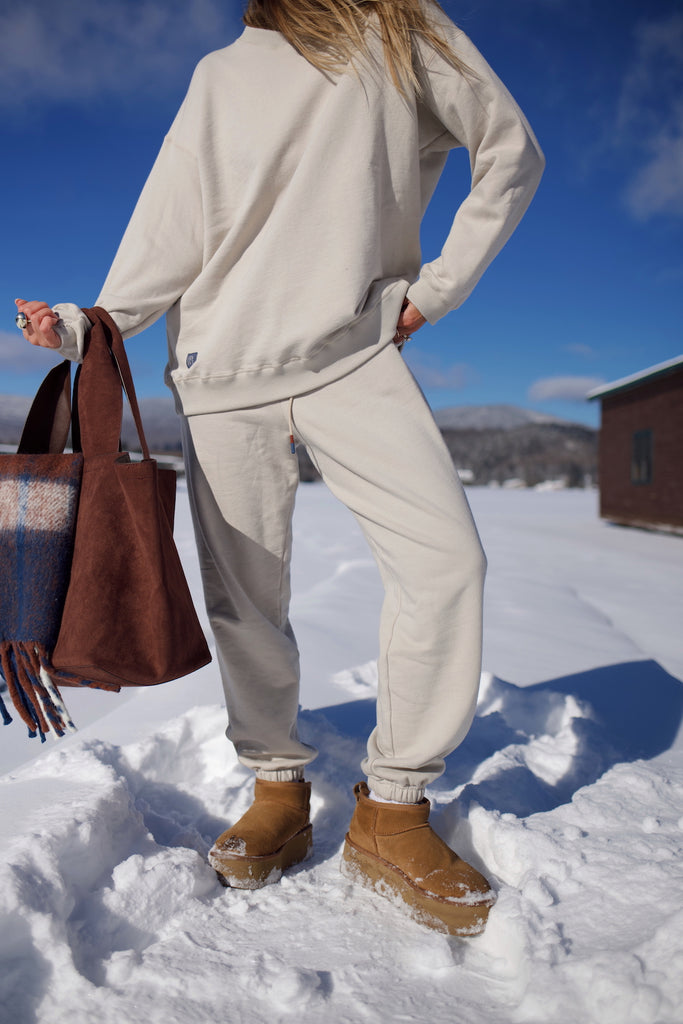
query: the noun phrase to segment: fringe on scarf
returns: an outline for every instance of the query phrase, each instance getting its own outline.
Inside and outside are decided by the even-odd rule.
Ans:
[[[5,641],[0,644],[0,671],[7,685],[8,692],[17,713],[26,725],[31,738],[39,736],[43,743],[49,730],[59,737],[70,731],[77,731],[58,689],[50,675],[52,670],[47,650],[41,645],[29,642],[11,642]],[[13,720],[0,696],[0,711],[4,724],[8,724]]]

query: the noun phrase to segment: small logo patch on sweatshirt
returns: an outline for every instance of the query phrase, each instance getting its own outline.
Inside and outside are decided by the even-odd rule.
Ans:
[[[198,357],[198,353],[194,352],[188,354],[186,358],[186,365],[188,369],[192,367],[196,362]]]

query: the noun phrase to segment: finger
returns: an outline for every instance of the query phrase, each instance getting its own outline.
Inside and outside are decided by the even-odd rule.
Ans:
[[[39,331],[43,333],[53,333],[53,329],[59,318],[54,312],[51,311],[45,315],[41,313],[35,315],[32,322]]]
[[[34,343],[51,348],[58,348],[61,344],[61,339],[54,329],[55,324],[59,318],[52,310],[50,313],[43,316],[40,314],[34,315],[33,325],[35,329],[33,336],[30,340],[36,339]]]
[[[28,301],[22,300],[15,300],[16,305],[21,312],[24,312],[27,317],[31,318],[42,311],[46,313],[53,313],[52,309],[45,301],[37,300]]]

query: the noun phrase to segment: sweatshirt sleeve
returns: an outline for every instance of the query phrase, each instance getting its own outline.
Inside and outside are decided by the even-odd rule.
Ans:
[[[92,325],[80,307],[72,303],[61,303],[54,306],[53,308],[60,318],[55,327],[56,332],[61,340],[61,346],[55,351],[61,356],[77,362],[82,361],[84,350],[85,336]]]
[[[407,296],[431,324],[464,302],[488,266],[509,238],[528,207],[542,175],[544,159],[539,146],[524,116],[506,89],[467,37],[444,16],[437,26],[466,67],[464,71],[454,69],[428,44],[421,42],[417,45],[417,68],[424,90],[421,100],[445,130],[429,144],[428,151],[439,152],[463,145],[469,152],[471,168],[471,190],[459,207],[439,258],[422,266],[418,280],[409,288]]]
[[[203,247],[203,221],[200,184],[195,156],[168,134],[136,205],[96,304],[108,310],[125,338],[144,330],[171,308],[201,271]]]
[[[192,113],[198,103],[191,87],[165,139],[141,193],[99,296],[94,304],[106,308],[126,339],[144,330],[170,309],[190,285],[202,269],[204,228],[201,190],[196,157],[192,150],[192,132],[188,133],[187,125],[195,120]],[[85,336],[91,325],[82,310],[72,303],[60,303],[53,308],[61,317],[55,328],[62,341],[58,353],[77,362],[82,360]]]
[[[125,339],[144,330],[170,309],[188,288],[202,269],[204,228],[201,187],[194,144],[201,96],[200,76],[196,71],[193,82],[156,159],[138,200],[100,294],[95,303],[109,311]],[[54,306],[61,319],[55,328],[63,341],[59,352],[67,358],[78,360],[82,357],[84,336],[90,325],[82,311],[70,302]]]

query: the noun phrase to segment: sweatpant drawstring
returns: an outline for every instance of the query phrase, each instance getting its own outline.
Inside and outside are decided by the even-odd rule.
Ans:
[[[289,433],[290,451],[292,454],[296,454],[296,447],[294,437],[293,408],[294,396],[289,399],[288,415],[289,417]]]

